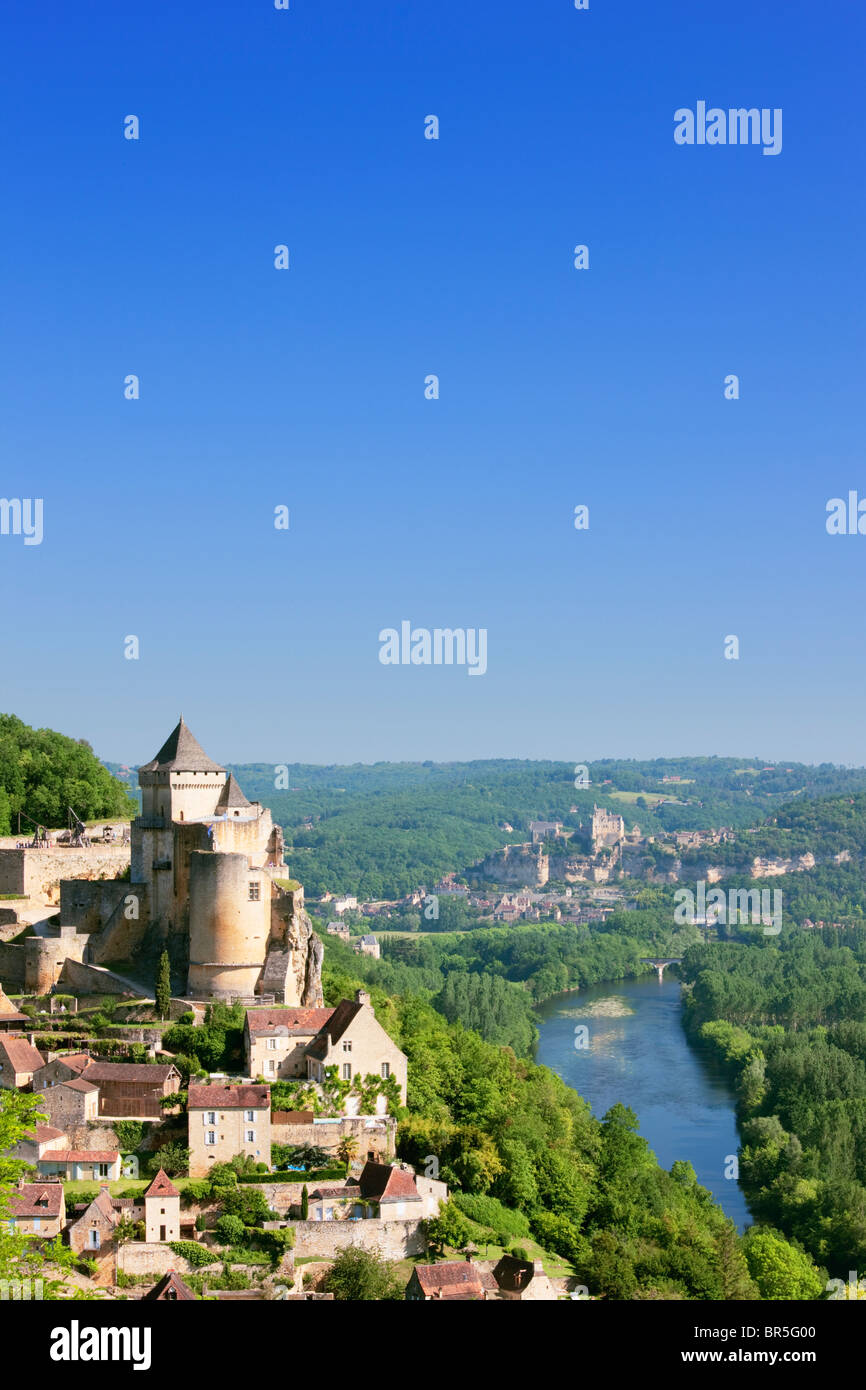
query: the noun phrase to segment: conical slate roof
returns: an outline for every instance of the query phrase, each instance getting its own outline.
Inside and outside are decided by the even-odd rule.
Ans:
[[[216,809],[220,811],[232,808],[251,808],[252,804],[245,796],[233,773],[229,773],[227,780],[222,788]]]
[[[172,770],[194,772],[207,771],[222,772],[226,770],[208,757],[181,716],[178,724],[157,754],[154,759],[140,767],[138,771],[168,771]]]

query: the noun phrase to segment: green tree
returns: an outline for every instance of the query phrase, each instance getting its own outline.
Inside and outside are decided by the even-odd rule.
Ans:
[[[798,1245],[787,1240],[771,1227],[750,1227],[743,1239],[743,1247],[749,1271],[763,1299],[774,1300],[814,1300],[822,1298],[825,1291],[826,1277]]]
[[[171,993],[170,964],[168,952],[164,950],[160,955],[155,988],[155,1003],[156,1011],[160,1019],[165,1019],[169,1016]]]
[[[300,1208],[301,1208],[301,1219],[304,1221],[308,1220],[309,1212],[309,1196],[307,1184],[305,1183],[302,1189]]]
[[[399,1277],[395,1265],[382,1259],[378,1251],[355,1248],[340,1249],[322,1285],[324,1291],[332,1293],[336,1301],[380,1301],[403,1300],[406,1282]]]

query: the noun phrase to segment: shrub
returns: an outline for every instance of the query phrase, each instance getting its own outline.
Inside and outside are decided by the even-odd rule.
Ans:
[[[530,1226],[527,1217],[522,1213],[506,1206],[497,1199],[490,1196],[456,1193],[452,1199],[463,1214],[479,1224],[490,1228],[500,1236],[528,1238],[530,1234]]]
[[[214,1252],[193,1241],[178,1241],[169,1243],[169,1248],[175,1253],[186,1259],[194,1266],[201,1266],[212,1263],[214,1259]]]
[[[141,1144],[144,1132],[144,1123],[140,1120],[128,1119],[115,1121],[113,1127],[117,1136],[119,1144],[122,1150],[130,1152],[135,1152]]]
[[[219,1238],[222,1243],[230,1246],[242,1243],[244,1236],[244,1223],[237,1215],[225,1214],[219,1218],[215,1228]]]

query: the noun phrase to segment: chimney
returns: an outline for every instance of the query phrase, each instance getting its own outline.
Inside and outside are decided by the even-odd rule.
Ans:
[[[359,989],[355,994],[355,1002],[360,1005],[370,1005],[371,1001],[371,996],[367,991]]]

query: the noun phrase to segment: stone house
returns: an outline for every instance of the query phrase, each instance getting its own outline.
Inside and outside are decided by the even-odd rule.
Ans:
[[[60,1149],[47,1152],[38,1162],[37,1167],[42,1176],[56,1176],[69,1181],[75,1180],[118,1181],[121,1175],[121,1157],[119,1151],[103,1150],[80,1150]]]
[[[204,1176],[215,1162],[229,1162],[236,1154],[246,1154],[271,1167],[271,1132],[270,1091],[267,1085],[246,1084],[237,1086],[221,1085],[190,1085],[188,1095],[188,1142],[190,1150],[189,1172],[192,1177]]]
[[[370,933],[361,936],[353,948],[358,953],[376,959],[380,959],[381,953],[381,948],[374,934]]]
[[[319,1185],[309,1193],[309,1220],[316,1221],[379,1219],[383,1221],[420,1221],[425,1215],[425,1203],[412,1173],[400,1167],[374,1162],[367,1162],[357,1180],[350,1177],[342,1184]]]
[[[27,1015],[18,1011],[7,997],[0,983],[0,1032],[15,1032],[19,1033],[31,1023]]]
[[[0,1034],[0,1087],[7,1089],[18,1089],[32,1085],[33,1075],[43,1066],[44,1059],[35,1047],[25,1038],[7,1034]]]
[[[61,1182],[26,1182],[20,1179],[9,1199],[7,1224],[10,1230],[20,1234],[52,1238],[59,1234],[65,1224],[66,1216],[64,1190]]]
[[[69,1147],[68,1137],[65,1131],[48,1125],[36,1124],[31,1132],[20,1139],[11,1152],[11,1157],[20,1159],[33,1166],[48,1153]]]
[[[111,1199],[108,1185],[103,1185],[97,1197],[68,1224],[69,1246],[74,1253],[94,1254],[113,1244],[115,1229],[124,1216],[135,1216],[135,1203],[130,1199]]]
[[[178,1091],[181,1085],[181,1074],[175,1064],[118,1063],[94,1061],[84,1071],[82,1079],[96,1084],[99,1090],[99,1115],[116,1118],[161,1119],[164,1112],[160,1104],[162,1099]]]
[[[401,1103],[405,1103],[407,1082],[407,1059],[377,1020],[367,992],[358,989],[354,1001],[344,1000],[335,1008],[317,1036],[307,1049],[307,1074],[312,1081],[323,1082],[327,1067],[335,1065],[340,1080],[351,1080],[369,1075],[386,1079],[393,1077],[397,1081],[400,1091]]]
[[[261,1076],[267,1081],[280,1079],[303,1078],[307,1076],[306,1051],[335,1011],[330,1008],[301,1008],[279,1007],[248,1009],[245,1016],[244,1037],[246,1072],[251,1077]]]
[[[34,1073],[33,1086],[34,1091],[47,1090],[62,1083],[78,1079],[94,1059],[86,1051],[59,1055],[47,1061]]]
[[[151,1243],[162,1243],[181,1240],[180,1194],[161,1168],[143,1196],[145,1213],[145,1241]]]
[[[484,1273],[469,1260],[445,1262],[431,1265],[416,1265],[406,1286],[405,1301],[482,1301],[495,1296],[495,1284],[490,1275]]]
[[[40,1104],[47,1113],[53,1125],[68,1129],[94,1121],[98,1118],[99,1089],[95,1083],[86,1080],[81,1076],[54,1085],[40,1093]]]

